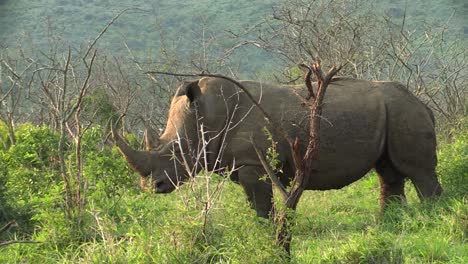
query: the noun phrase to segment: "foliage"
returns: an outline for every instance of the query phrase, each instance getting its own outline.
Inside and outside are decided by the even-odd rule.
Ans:
[[[263,130],[264,133],[267,137],[268,141],[271,145],[268,147],[266,155],[267,160],[269,163],[270,168],[271,168],[276,172],[280,173],[282,172],[282,168],[280,167],[279,154],[277,151],[277,142],[274,141],[272,133],[265,127]]]
[[[207,191],[202,174],[197,183],[184,185],[176,192],[166,195],[138,191],[135,183],[137,177],[128,170],[126,163],[118,152],[103,142],[104,132],[99,126],[89,129],[83,137],[84,171],[88,184],[85,216],[79,229],[72,228],[63,211],[63,184],[54,172],[54,163],[49,160],[55,155],[57,135],[47,128],[24,125],[17,132],[18,142],[7,151],[1,151],[0,178],[8,188],[0,188],[0,200],[9,202],[1,204],[2,222],[16,218],[20,224],[20,229],[12,230],[0,240],[17,237],[43,242],[39,244],[19,244],[1,248],[0,261],[10,263],[40,261],[48,263],[250,263],[284,263],[286,259],[274,242],[274,226],[268,221],[257,218],[246,202],[242,189],[234,183],[225,182],[219,197],[215,200],[209,214],[205,214],[198,198],[211,192],[223,179],[216,175],[210,183],[211,191]],[[466,132],[462,131],[449,143],[440,143],[438,171],[446,194],[438,201],[420,203],[412,185],[407,182],[408,206],[394,206],[383,216],[379,216],[377,176],[373,173],[361,181],[341,190],[322,192],[306,192],[293,219],[292,263],[463,263],[467,261],[467,217]]]
[[[453,195],[461,196],[464,198],[468,198],[468,156],[468,119],[463,119],[462,131],[457,131],[453,136],[452,143],[444,145],[439,149],[438,156],[439,159],[438,172],[441,176],[442,184],[448,192],[455,194]]]
[[[97,192],[112,196],[116,193],[118,189],[125,188],[132,188],[135,184],[136,181],[131,179],[135,176],[127,167],[127,163],[121,156],[117,148],[111,148],[103,142],[103,138],[105,138],[104,131],[100,126],[89,129],[83,137],[84,144],[83,149],[85,153],[84,158],[85,162],[84,167],[84,174],[88,181],[89,187],[96,190],[91,192],[92,193]]]
[[[0,150],[5,150],[7,149],[9,145],[8,134],[8,129],[6,125],[3,121],[0,120]]]
[[[4,220],[8,217],[26,215],[30,215],[33,211],[38,201],[38,197],[46,197],[50,188],[55,188],[53,187],[58,181],[56,176],[57,168],[57,155],[58,135],[46,127],[36,127],[30,124],[23,124],[16,132],[17,143],[3,152],[0,152],[2,167],[1,177],[4,182],[3,186],[4,190],[2,198],[6,200],[4,205],[9,207],[5,215],[0,216],[0,219]]]
[[[92,122],[99,125],[104,126],[111,120],[115,123],[118,116],[118,114],[109,96],[104,89],[96,89],[91,92],[91,94],[84,98],[84,106],[85,112],[82,118],[88,122]]]
[[[76,239],[79,234],[73,234],[69,227],[71,223],[65,218],[62,192],[64,183],[59,176],[58,161],[57,155],[59,135],[47,127],[37,127],[30,124],[22,124],[16,132],[17,142],[7,150],[0,153],[0,180],[4,183],[0,189],[1,211],[0,218],[2,222],[16,218],[26,229],[35,223],[40,223],[40,227],[35,234],[39,237],[54,238],[65,242],[72,238]],[[97,190],[92,192],[97,194],[111,196],[119,189],[134,185],[130,179],[133,174],[128,169],[125,162],[116,150],[104,145],[101,141],[103,137],[101,127],[94,127],[86,132],[83,138],[86,163],[84,169],[90,189]],[[74,152],[70,147],[67,151],[70,169],[72,165]]]

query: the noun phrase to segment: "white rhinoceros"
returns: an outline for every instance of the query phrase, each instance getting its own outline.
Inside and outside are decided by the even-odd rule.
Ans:
[[[361,178],[374,167],[380,178],[382,208],[390,199],[405,200],[404,183],[406,177],[411,180],[421,198],[436,196],[442,192],[435,170],[437,162],[433,113],[402,85],[394,82],[369,81],[346,78],[335,78],[328,88],[324,103],[321,121],[319,153],[316,159],[318,169],[306,186],[307,190],[322,190],[339,189]],[[277,144],[281,169],[280,178],[286,185],[294,176],[294,167],[289,147],[284,139],[278,135],[251,101],[235,84],[225,79],[205,77],[195,81],[187,82],[180,86],[172,100],[165,130],[150,151],[133,150],[114,132],[116,144],[131,166],[145,178],[152,177],[156,192],[165,193],[173,191],[177,185],[187,180],[189,167],[207,163],[210,170],[237,166],[231,178],[242,185],[249,200],[259,216],[267,217],[272,207],[272,186],[269,181],[260,179],[265,173],[251,142],[251,138],[255,139],[257,145],[265,152],[271,144],[264,132],[264,127],[268,128]],[[307,91],[304,85],[293,86],[279,85],[249,81],[240,81],[260,103],[269,114],[293,139],[298,137],[305,152],[308,140],[308,107],[297,97]],[[196,151],[202,149],[200,129],[203,125],[205,147],[204,155],[197,155]]]

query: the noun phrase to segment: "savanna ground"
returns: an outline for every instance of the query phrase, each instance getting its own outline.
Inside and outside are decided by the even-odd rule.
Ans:
[[[286,259],[274,242],[274,226],[268,221],[257,218],[247,204],[242,189],[237,185],[218,176],[212,176],[208,190],[202,174],[195,184],[195,193],[187,186],[174,193],[163,195],[141,192],[136,186],[137,176],[128,170],[123,159],[115,148],[104,146],[100,149],[100,131],[96,129],[90,131],[85,144],[90,159],[84,170],[89,182],[86,210],[80,225],[76,226],[65,217],[61,182],[53,179],[54,172],[49,163],[55,155],[53,148],[58,136],[46,128],[25,125],[17,131],[17,144],[7,151],[1,150],[1,220],[16,219],[19,225],[0,236],[2,240],[31,240],[38,244],[15,244],[0,248],[0,263],[163,263],[284,263]],[[468,263],[468,234],[468,135],[465,129],[449,142],[440,144],[438,170],[445,192],[439,200],[420,203],[411,184],[407,183],[408,204],[403,206],[395,205],[383,217],[379,213],[378,200],[379,190],[377,177],[372,173],[362,180],[341,190],[320,192],[307,191],[300,202],[293,226],[292,263]],[[212,207],[206,214],[203,198],[221,184],[221,195],[212,201]]]

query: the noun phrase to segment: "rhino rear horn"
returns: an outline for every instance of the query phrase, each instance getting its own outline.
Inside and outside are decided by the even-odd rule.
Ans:
[[[159,143],[159,140],[158,135],[154,129],[148,124],[145,124],[145,129],[144,133],[146,149],[148,151],[154,150],[158,147]]]
[[[111,126],[112,137],[120,151],[127,161],[131,167],[141,175],[146,176],[151,173],[151,158],[152,156],[150,152],[146,151],[141,151],[135,150],[128,145],[115,130],[114,126]]]

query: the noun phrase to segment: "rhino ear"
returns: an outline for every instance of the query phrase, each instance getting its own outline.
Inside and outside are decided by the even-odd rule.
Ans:
[[[201,90],[199,86],[199,80],[194,81],[184,82],[184,83],[180,88],[177,94],[177,96],[181,96],[183,95],[187,96],[190,101],[190,102],[194,102],[201,94]]]

